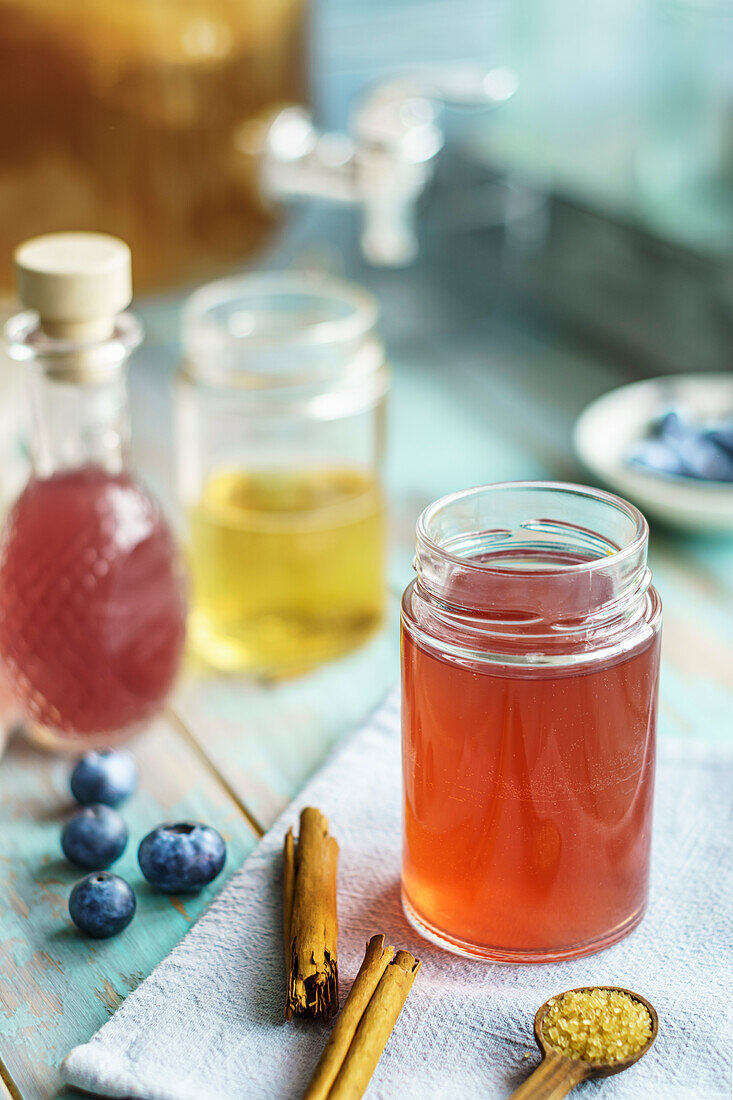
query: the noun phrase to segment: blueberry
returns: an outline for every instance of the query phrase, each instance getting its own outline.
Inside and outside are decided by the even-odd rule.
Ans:
[[[83,804],[102,803],[112,806],[117,806],[130,796],[137,786],[137,767],[133,756],[125,751],[115,750],[89,751],[79,760],[72,772],[70,782],[72,794],[77,801]]]
[[[678,453],[688,476],[704,480],[727,481],[733,481],[733,459],[721,448],[714,442],[703,435],[697,434],[681,441],[678,445]]]
[[[69,913],[72,920],[82,932],[95,938],[107,938],[120,932],[129,924],[135,914],[136,900],[134,892],[127,882],[118,875],[105,872],[95,872],[83,878],[74,886],[69,899]]]
[[[632,452],[629,459],[631,463],[645,468],[654,473],[660,473],[678,476],[686,476],[687,470],[680,457],[677,446],[672,444],[661,438],[640,440]]]
[[[705,432],[705,437],[722,449],[733,459],[733,420],[721,422],[710,428]]]
[[[141,842],[138,852],[138,859],[141,870],[147,880],[163,892],[172,894],[196,892],[209,883],[222,871],[226,856],[226,845],[219,833],[211,827],[193,822],[162,824],[149,833]]]
[[[80,867],[93,870],[100,870],[108,867],[121,857],[126,847],[128,839],[128,830],[120,814],[108,806],[100,804],[79,808],[63,828],[61,836],[61,845],[65,855],[70,861]]]
[[[689,426],[684,417],[679,411],[672,409],[659,417],[655,422],[652,429],[652,436],[659,438],[664,438],[671,441],[682,437],[690,431]]]

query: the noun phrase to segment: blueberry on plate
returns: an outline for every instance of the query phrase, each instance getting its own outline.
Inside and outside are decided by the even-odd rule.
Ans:
[[[74,886],[69,899],[69,913],[72,920],[81,931],[94,938],[108,938],[122,931],[132,920],[136,907],[136,899],[133,890],[125,880],[117,875],[106,872],[95,872],[83,878]]]
[[[721,422],[707,429],[705,433],[705,437],[726,452],[733,461],[733,420],[725,422]]]
[[[174,824],[162,824],[150,832],[141,842],[138,852],[138,861],[144,877],[154,886],[166,893],[175,894],[196,892],[209,883],[222,871],[226,856],[226,845],[220,834],[214,828],[193,821]]]
[[[69,861],[80,867],[91,870],[105,869],[121,857],[127,845],[128,831],[124,821],[118,812],[106,805],[99,804],[79,808],[65,825],[61,835],[61,845],[64,853]]]
[[[101,803],[116,807],[133,793],[137,785],[138,773],[134,758],[129,752],[120,750],[89,751],[78,762],[72,772],[70,782],[71,790],[75,799],[82,804]]]
[[[654,423],[652,429],[652,433],[653,437],[664,438],[668,440],[673,440],[681,438],[689,432],[689,426],[683,415],[678,410],[672,409],[659,416]]]
[[[702,435],[699,434],[680,441],[678,448],[679,456],[689,476],[703,480],[726,481],[733,481],[733,459],[721,448],[716,443]]]
[[[683,476],[687,475],[687,470],[680,457],[677,446],[672,444],[661,438],[648,438],[639,441],[630,455],[629,460],[633,465],[639,466],[654,473],[660,473],[677,476]]]

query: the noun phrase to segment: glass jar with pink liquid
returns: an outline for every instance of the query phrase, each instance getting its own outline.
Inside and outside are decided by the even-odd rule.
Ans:
[[[408,918],[424,935],[443,946],[468,956],[507,962],[550,961],[589,954],[619,940],[641,921],[647,902],[652,815],[661,607],[647,564],[648,526],[638,509],[609,493],[573,484],[517,482],[470,489],[439,500],[423,512],[417,524],[416,578],[406,589],[402,603],[403,769],[404,795],[403,899]]]
[[[6,517],[0,543],[0,662],[34,741],[71,750],[111,743],[136,732],[161,709],[175,679],[184,647],[186,600],[184,577],[174,537],[156,501],[127,466],[128,420],[125,362],[142,337],[140,324],[125,310],[131,299],[130,252],[123,242],[100,234],[70,233],[36,238],[17,249],[16,262],[20,299],[29,310],[10,319],[5,331],[10,356],[26,364],[33,416],[30,480]]]

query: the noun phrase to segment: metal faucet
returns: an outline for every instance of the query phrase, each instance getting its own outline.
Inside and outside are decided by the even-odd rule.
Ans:
[[[443,146],[444,136],[438,120],[439,106],[485,107],[503,104],[517,89],[517,78],[511,69],[495,68],[488,71],[462,67],[431,70],[378,85],[358,104],[351,117],[350,134],[318,131],[308,110],[300,106],[287,106],[259,128],[256,151],[252,148],[251,131],[239,142],[242,148],[258,154],[260,194],[270,203],[306,198],[319,199],[361,207],[362,213],[362,248],[366,259],[379,266],[402,266],[410,262],[417,253],[415,214],[418,200],[432,176],[437,155]]]

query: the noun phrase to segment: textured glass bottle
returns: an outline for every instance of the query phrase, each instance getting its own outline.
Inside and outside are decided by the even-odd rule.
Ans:
[[[376,306],[365,292],[346,284],[278,273],[219,281],[194,293],[187,306],[184,332],[185,358],[178,389],[178,466],[180,495],[188,518],[193,600],[188,632],[194,653],[214,667],[274,676],[298,672],[360,644],[381,622],[384,604],[385,523],[380,474],[388,374],[376,328]]]
[[[646,563],[648,524],[636,509],[610,494],[579,486],[530,482],[488,486],[441,499],[424,512],[417,524],[416,578],[403,598],[403,753],[404,807],[403,895],[407,915],[428,938],[467,955],[513,962],[545,961],[588,954],[620,939],[643,918],[648,889],[661,609]]]
[[[118,740],[136,731],[161,708],[177,673],[185,637],[185,587],[174,538],[155,500],[127,468],[128,422],[124,362],[141,337],[140,327],[132,315],[118,312],[130,302],[130,254],[124,243],[98,234],[55,234],[28,242],[15,253],[21,300],[32,309],[13,318],[5,328],[10,355],[26,362],[33,408],[32,477],[5,520],[0,547],[0,657],[14,694],[24,710],[31,734],[42,743],[74,749]]]

